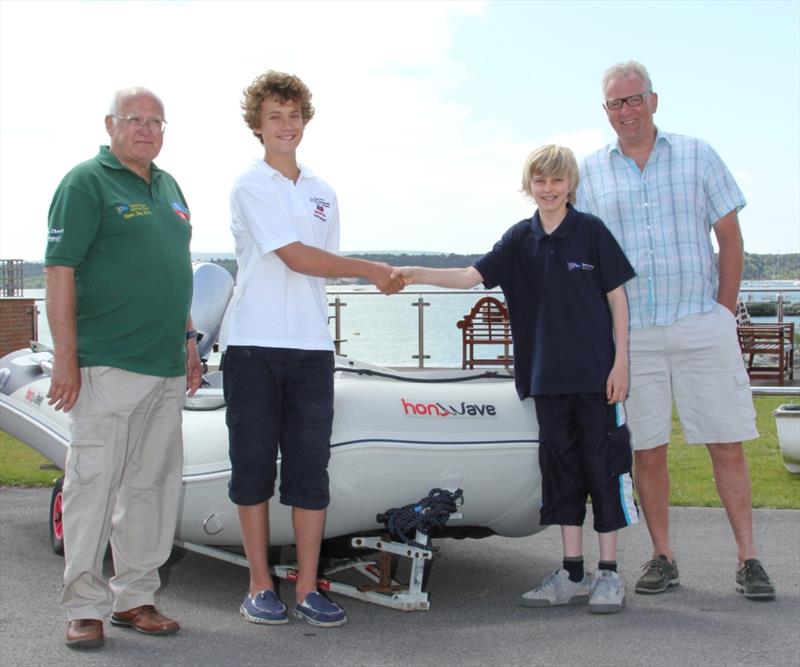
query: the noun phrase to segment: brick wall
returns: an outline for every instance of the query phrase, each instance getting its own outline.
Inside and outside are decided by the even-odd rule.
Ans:
[[[37,312],[36,299],[30,298],[9,297],[11,298],[0,298],[0,357],[21,348],[29,347],[30,341],[38,339]]]

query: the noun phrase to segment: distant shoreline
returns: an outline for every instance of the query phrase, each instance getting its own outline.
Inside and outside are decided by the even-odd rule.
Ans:
[[[429,253],[394,251],[380,252],[342,252],[347,256],[388,263],[394,265],[415,265],[436,268],[452,268],[468,266],[474,263],[483,254]],[[800,280],[800,253],[774,254],[757,254],[745,253],[743,280]],[[43,262],[25,262],[23,264],[23,287],[31,289],[44,287]],[[234,254],[228,253],[192,253],[193,261],[208,261],[221,265],[235,276],[237,267]],[[352,280],[342,280],[337,284],[360,284],[364,281]]]

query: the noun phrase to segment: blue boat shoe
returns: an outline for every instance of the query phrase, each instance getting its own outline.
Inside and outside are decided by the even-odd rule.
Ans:
[[[273,590],[263,590],[255,596],[251,596],[248,591],[240,608],[240,612],[248,622],[271,625],[285,624],[289,622],[286,605],[281,602]]]
[[[297,604],[293,612],[295,617],[303,619],[312,625],[320,627],[334,627],[344,625],[347,621],[346,614],[343,608],[316,591],[307,594],[302,604]]]

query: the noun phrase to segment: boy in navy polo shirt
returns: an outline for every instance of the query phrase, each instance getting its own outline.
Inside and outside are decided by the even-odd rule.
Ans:
[[[397,268],[392,276],[402,276],[407,284],[421,283],[467,290],[482,282],[488,290],[500,285],[507,301],[514,344],[515,380],[519,398],[534,397],[539,427],[539,460],[542,477],[541,524],[561,525],[564,551],[563,566],[522,597],[522,606],[537,607],[589,603],[592,613],[618,613],[624,604],[625,588],[616,566],[617,529],[638,521],[631,477],[632,454],[622,405],[628,390],[628,309],[623,284],[635,275],[630,263],[601,220],[573,209],[580,173],[573,153],[567,148],[548,144],[530,154],[523,169],[522,188],[537,204],[537,213],[511,227],[492,250],[469,267],[457,269]],[[584,573],[582,531],[588,496],[592,498],[594,525],[599,537],[600,563],[594,576]]]

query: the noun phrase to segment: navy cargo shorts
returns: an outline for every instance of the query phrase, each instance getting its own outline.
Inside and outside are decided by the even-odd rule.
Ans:
[[[542,478],[542,504],[540,519],[541,525],[584,525],[587,498],[591,496],[594,518],[594,529],[598,532],[610,532],[638,522],[638,511],[633,497],[632,466],[632,453],[628,428],[618,416],[625,413],[622,406],[609,405],[604,394],[543,395],[534,397],[539,428],[539,460]]]
[[[226,404],[226,422],[229,433],[229,452],[232,469],[228,496],[236,505],[256,505],[273,497],[280,453],[280,504],[314,510],[325,509],[329,503],[329,488],[328,467],[333,416],[333,383],[334,355],[330,351],[246,346],[228,346],[223,359],[223,387]]]

